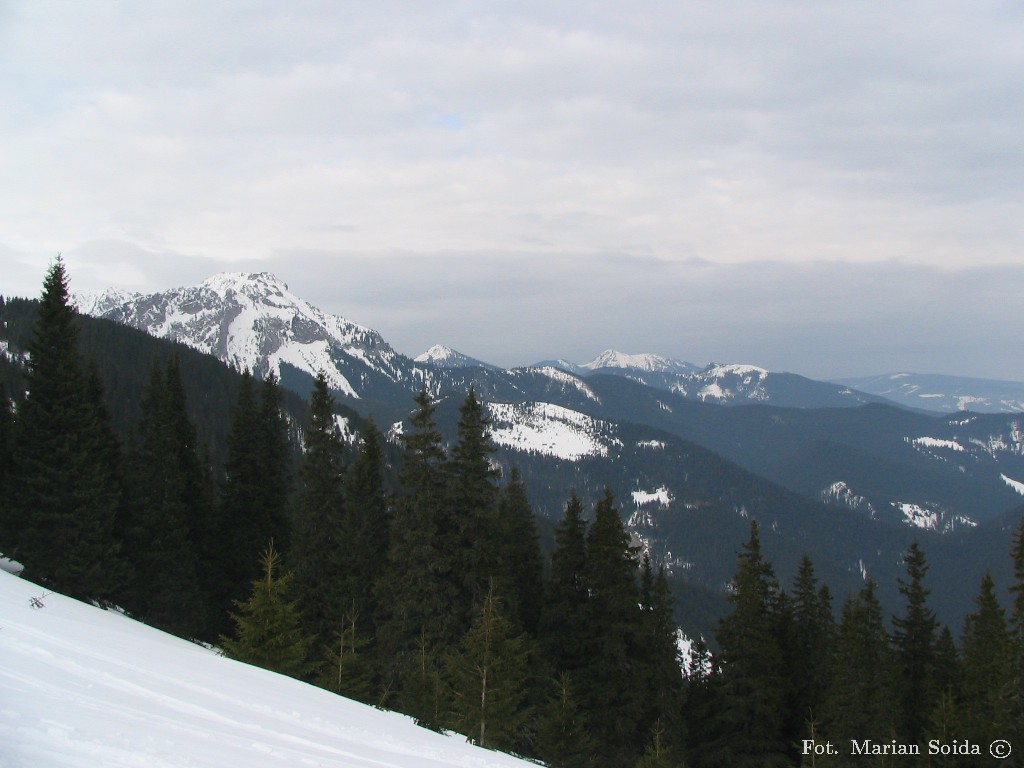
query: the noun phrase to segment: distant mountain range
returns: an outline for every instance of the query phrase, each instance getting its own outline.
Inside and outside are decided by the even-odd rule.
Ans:
[[[952,613],[963,615],[984,569],[999,570],[1011,513],[1024,502],[1024,415],[1017,413],[936,413],[940,398],[918,396],[868,380],[824,382],[749,365],[699,365],[652,355],[629,355],[610,350],[583,365],[555,359],[506,370],[438,345],[414,359],[395,351],[376,331],[311,307],[271,274],[220,274],[195,287],[144,295],[112,291],[76,298],[80,310],[187,344],[240,369],[277,374],[287,388],[307,394],[314,376],[323,370],[340,401],[385,425],[400,421],[412,410],[412,395],[425,386],[438,401],[438,415],[445,434],[453,435],[459,405],[471,385],[489,409],[498,465],[522,469],[536,512],[547,519],[558,519],[570,488],[593,500],[606,482],[617,490],[631,532],[679,576],[720,591],[732,571],[735,553],[751,517],[762,522],[764,546],[784,578],[793,573],[804,551],[811,554],[825,579],[844,592],[871,574],[889,591],[899,571],[899,555],[912,539],[924,537],[935,560],[935,582],[958,600]],[[932,377],[916,391],[951,398],[990,398],[992,381],[971,380],[975,395],[935,388],[943,383]],[[988,403],[1006,409],[1016,402],[1010,394]]]
[[[902,372],[869,377],[842,379],[835,382],[867,393],[879,396],[901,405],[925,410],[952,413],[963,411],[986,413],[1024,413],[1024,383],[930,374],[922,374]]]

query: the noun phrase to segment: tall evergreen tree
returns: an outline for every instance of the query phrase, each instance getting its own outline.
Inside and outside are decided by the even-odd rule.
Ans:
[[[836,652],[831,682],[825,700],[820,732],[836,743],[848,744],[850,739],[887,742],[896,736],[895,714],[897,697],[895,676],[896,664],[890,644],[880,603],[875,592],[877,584],[869,580],[858,594],[847,599],[843,606],[836,636]],[[858,758],[843,755],[836,761],[844,765],[857,765]]]
[[[979,593],[975,600],[976,610],[965,618],[962,642],[963,660],[963,701],[962,712],[964,737],[979,743],[989,743],[1007,733],[1009,725],[1002,696],[1004,687],[1011,676],[1008,670],[1010,638],[1004,609],[999,603],[991,573],[986,573],[981,583]]]
[[[107,415],[83,369],[78,349],[75,310],[69,305],[68,276],[59,256],[46,274],[35,331],[30,342],[26,379],[28,392],[16,421],[11,503],[3,505],[6,519],[0,527],[9,538],[4,553],[23,562],[27,576],[72,596],[104,599],[112,596],[122,571],[115,525],[121,502],[119,467],[109,465],[115,451],[105,442],[113,439]]]
[[[1015,745],[1024,743],[1024,516],[1023,516],[1013,539],[1011,553],[1013,580],[1010,586],[1011,604],[1009,620],[1009,648],[1008,677],[1003,689],[1003,698],[1007,721],[1010,725],[1008,734],[1005,738]]]
[[[583,578],[588,597],[584,610],[588,634],[585,644],[587,659],[579,678],[592,727],[608,765],[629,765],[642,749],[648,735],[643,723],[646,694],[636,683],[640,675],[639,655],[642,649],[643,624],[639,610],[640,598],[637,582],[637,554],[623,525],[611,490],[607,488],[595,508],[595,519],[587,535]]]
[[[454,539],[454,530],[447,515],[445,473],[446,457],[434,416],[435,405],[425,389],[414,398],[418,408],[410,418],[411,429],[403,434],[403,461],[399,475],[401,494],[396,503],[386,566],[377,584],[381,613],[377,636],[379,656],[386,666],[382,671],[385,686],[398,692],[398,707],[427,724],[437,724],[439,665],[443,654],[458,638],[455,615],[464,616],[465,606],[457,605],[457,579],[449,546]]]
[[[821,717],[824,698],[830,682],[835,623],[833,618],[831,596],[826,585],[819,587],[812,562],[805,554],[799,566],[792,591],[791,612],[793,631],[789,634],[785,657],[790,699],[788,706],[789,719],[786,736],[791,744],[799,744],[807,735],[807,726]]]
[[[652,741],[648,744],[652,760],[667,760],[672,745],[681,741],[681,710],[683,681],[677,635],[678,629],[673,613],[674,602],[663,565],[654,576],[649,554],[645,553],[641,559],[640,624],[640,645],[636,658],[639,668],[638,683],[646,692],[643,702],[643,711],[639,726],[641,733],[646,733]]]
[[[588,632],[586,625],[585,608],[588,596],[584,580],[586,537],[587,525],[583,517],[583,505],[574,490],[567,503],[563,517],[555,532],[555,547],[551,557],[551,576],[546,588],[546,595],[542,612],[541,635],[546,654],[558,672],[578,672],[587,662],[585,639]]]
[[[131,478],[125,538],[135,577],[128,593],[129,604],[147,622],[187,636],[198,636],[205,628],[206,608],[199,577],[200,547],[204,542],[199,528],[210,512],[205,508],[200,466],[196,452],[195,432],[188,420],[178,364],[173,360],[165,370],[155,361],[141,404],[142,416],[129,460]]]
[[[325,375],[322,371],[316,379],[310,402],[310,418],[304,433],[305,449],[299,471],[301,486],[297,495],[291,557],[295,589],[305,632],[315,639],[314,655],[325,654],[336,633],[342,631],[344,613],[349,610],[350,596],[344,587],[348,577],[348,564],[345,554],[345,511],[343,485],[343,464],[344,446],[334,416],[334,400],[329,391]]]
[[[271,376],[264,380],[259,399],[252,375],[246,370],[242,376],[227,441],[228,453],[225,465],[225,480],[221,495],[217,525],[220,550],[215,560],[223,570],[220,603],[226,611],[228,604],[244,595],[254,575],[254,566],[266,541],[273,539],[286,551],[290,528],[287,506],[290,483],[288,429],[280,410],[281,393],[275,378]]]
[[[540,548],[535,517],[527,497],[526,489],[518,469],[512,468],[509,482],[501,489],[498,505],[498,522],[500,531],[498,553],[500,560],[495,576],[502,588],[508,595],[508,615],[531,636],[536,636],[543,604],[543,560]]]
[[[562,768],[595,768],[601,763],[598,745],[591,732],[586,713],[580,703],[573,684],[573,676],[568,672],[560,672],[551,684],[551,690],[543,706],[536,739],[538,756],[548,764]]]
[[[729,597],[733,611],[721,621],[717,635],[721,651],[721,673],[712,686],[716,711],[702,745],[692,756],[699,765],[716,766],[780,766],[789,764],[784,728],[786,697],[782,650],[776,633],[779,590],[772,565],[762,556],[757,522],[752,520],[750,537],[740,554]]]
[[[528,716],[527,702],[528,680],[527,639],[504,614],[500,599],[492,588],[484,598],[469,630],[462,639],[456,650],[447,656],[447,668],[452,694],[452,727],[470,738],[479,745],[509,751],[515,746],[520,728]]]
[[[13,444],[14,420],[10,401],[5,387],[0,383],[0,552],[2,552],[7,538],[4,533],[3,526],[7,516],[3,511],[10,502],[9,484],[14,456]]]
[[[930,715],[938,702],[935,678],[937,623],[933,612],[927,605],[928,591],[923,582],[928,570],[926,559],[917,542],[913,542],[904,556],[906,578],[899,581],[899,589],[906,602],[904,615],[893,617],[893,641],[900,684],[898,732],[907,743],[921,743],[925,735]]]
[[[361,628],[370,639],[375,634],[379,612],[376,585],[382,563],[386,562],[391,532],[390,512],[385,484],[385,466],[381,435],[371,419],[361,432],[355,458],[347,471],[343,487],[346,517],[345,522],[346,543],[344,550],[347,563],[345,589],[348,604],[354,604],[360,619]]]
[[[456,537],[453,548],[458,555],[453,567],[461,576],[459,603],[465,607],[464,628],[468,626],[472,607],[480,602],[489,589],[490,580],[497,576],[503,543],[496,507],[498,495],[497,481],[499,473],[491,464],[490,458],[494,450],[489,431],[490,421],[472,386],[460,408],[456,442],[447,465],[449,477],[449,512]]]
[[[281,557],[270,541],[260,560],[262,575],[253,582],[251,595],[248,600],[236,602],[238,612],[231,615],[236,626],[234,637],[221,637],[221,645],[228,657],[300,679],[310,674],[315,666],[308,660],[312,638],[302,632],[298,607],[290,595],[291,574],[277,575]]]

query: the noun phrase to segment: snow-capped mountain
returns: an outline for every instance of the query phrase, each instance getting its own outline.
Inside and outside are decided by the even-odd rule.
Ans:
[[[414,359],[414,362],[429,365],[440,368],[471,368],[478,367],[497,370],[497,367],[466,355],[444,345],[435,345]]]
[[[870,377],[843,379],[836,382],[865,392],[881,396],[899,404],[914,408],[949,413],[968,411],[984,413],[1015,413],[1024,412],[1024,383],[974,378],[901,372]]]
[[[626,369],[657,373],[691,373],[699,370],[698,366],[684,361],[666,358],[652,353],[629,354],[611,349],[607,349],[589,362],[579,365],[581,369],[592,371],[607,369]]]
[[[76,296],[80,312],[113,320],[145,331],[154,336],[173,339],[218,358],[238,369],[248,369],[264,376],[272,372],[284,381],[293,370],[313,377],[323,370],[332,389],[358,399],[372,380],[407,381],[412,377],[412,362],[395,351],[376,331],[319,310],[289,291],[288,286],[269,273],[219,273],[199,285],[150,294],[130,294],[114,289],[93,295]]]
[[[371,765],[380,768],[521,768],[535,764],[470,745],[463,736],[446,735],[416,726],[411,718],[354,702],[305,683],[229,659],[116,613],[49,592],[33,583],[0,571],[0,658],[4,659],[0,682],[3,715],[0,719],[0,765],[12,768],[49,768],[167,766],[244,766],[248,768],[276,768],[283,765],[346,768]]]
[[[791,407],[844,407],[884,401],[883,397],[863,392],[846,385],[815,381],[792,373],[776,373],[754,365],[712,363],[703,367],[683,361],[665,358],[654,354],[628,354],[613,350],[607,350],[588,363],[578,364],[563,360],[550,360],[539,363],[534,367],[554,367],[580,376],[605,375],[623,376],[656,388],[671,391],[688,399],[725,405],[734,405],[755,402]]]

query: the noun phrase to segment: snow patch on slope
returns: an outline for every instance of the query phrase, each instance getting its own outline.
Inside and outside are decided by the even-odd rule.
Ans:
[[[589,456],[609,456],[608,440],[602,437],[611,429],[607,423],[557,405],[546,403],[527,403],[519,404],[487,403],[491,420],[491,438],[495,444],[523,451],[530,451],[572,461]]]
[[[1024,495],[1024,483],[1015,480],[1002,473],[1000,476],[1007,486],[1019,494]]]

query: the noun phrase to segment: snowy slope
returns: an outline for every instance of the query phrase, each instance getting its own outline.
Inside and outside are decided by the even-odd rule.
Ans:
[[[876,394],[906,406],[925,410],[952,413],[963,411],[971,411],[981,413],[1013,413],[1024,412],[1024,383],[1019,382],[901,372],[870,377],[843,379],[838,382],[865,392]]]
[[[376,331],[324,312],[289,291],[288,286],[270,273],[221,273],[198,285],[149,295],[129,294],[113,289],[99,294],[74,297],[80,312],[121,322],[159,337],[172,338],[218,358],[236,368],[281,376],[283,364],[313,376],[323,370],[332,389],[359,398],[366,372],[371,372],[395,382],[409,377],[409,361],[392,349]]]
[[[4,768],[155,768],[279,768],[283,766],[318,766],[322,768],[514,768],[533,764],[471,746],[460,736],[447,736],[419,728],[406,716],[376,710],[280,675],[233,661],[119,615],[55,594],[45,595],[41,609],[32,607],[30,599],[44,595],[40,586],[0,571],[0,765]]]

